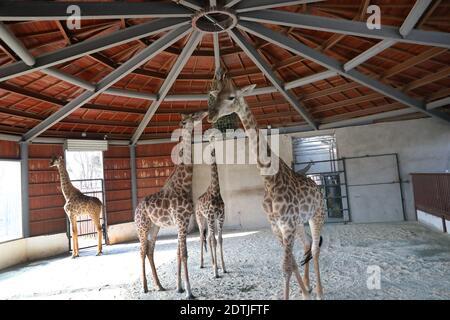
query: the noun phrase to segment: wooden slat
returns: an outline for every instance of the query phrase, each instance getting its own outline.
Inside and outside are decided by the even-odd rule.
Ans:
[[[445,48],[434,47],[420,54],[404,61],[404,62],[400,63],[389,69],[383,74],[382,79],[390,77],[423,62],[432,58],[447,51],[447,49]]]
[[[449,76],[450,76],[450,67],[447,67],[435,73],[429,75],[425,77],[412,82],[406,86],[404,88],[405,93],[406,92],[417,88],[436,81],[440,80]]]

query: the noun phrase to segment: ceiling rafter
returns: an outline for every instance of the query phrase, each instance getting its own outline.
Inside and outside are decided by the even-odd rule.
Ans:
[[[342,64],[336,60],[325,55],[311,48],[293,40],[262,25],[254,22],[246,21],[241,21],[237,26],[246,31],[264,39],[267,41],[271,41],[286,49],[311,60],[352,80],[358,82],[371,89],[400,102],[425,114],[445,121],[450,123],[450,115],[437,111],[427,110],[423,102],[413,98],[400,91],[377,80],[369,77],[355,70],[345,71]]]
[[[29,141],[38,136],[53,125],[79,108],[90,100],[104,91],[131,72],[134,69],[138,67],[162,51],[162,49],[170,45],[185,36],[190,31],[190,27],[184,25],[172,31],[155,41],[153,45],[148,47],[119,67],[110,73],[97,84],[94,91],[86,91],[82,94],[67,104],[38,125],[24,134],[23,139],[25,141]]]

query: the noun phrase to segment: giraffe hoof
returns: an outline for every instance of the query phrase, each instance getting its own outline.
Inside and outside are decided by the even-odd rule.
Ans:
[[[166,291],[166,289],[164,287],[160,286],[158,286],[157,289],[159,291]]]
[[[148,293],[148,289],[146,288],[145,287],[143,291],[145,292],[143,293]]]
[[[72,255],[72,259],[74,259],[80,256],[78,255]]]
[[[188,294],[186,297],[187,300],[193,300],[197,298],[191,293],[192,294]]]
[[[184,293],[185,290],[182,288],[178,288],[176,292],[179,293]]]
[[[102,252],[98,252],[96,255],[96,256],[100,256],[104,254]]]
[[[202,265],[200,265],[200,269],[203,269],[205,267]]]
[[[216,279],[220,278],[220,277],[217,273],[215,276]]]

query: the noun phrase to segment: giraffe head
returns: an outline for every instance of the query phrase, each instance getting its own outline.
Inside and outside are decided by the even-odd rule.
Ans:
[[[57,157],[54,155],[53,155],[49,165],[51,167],[59,167],[63,162],[63,157],[61,156]]]
[[[214,90],[210,91],[210,94],[213,98],[213,102],[209,104],[208,109],[208,122],[213,123],[217,121],[221,117],[234,113],[238,113],[242,106],[241,102],[243,97],[247,95],[253,91],[256,85],[250,85],[245,87],[241,89],[235,89],[230,80],[225,77],[224,76]]]
[[[188,114],[181,114],[182,119],[180,123],[180,126],[184,129],[191,131],[197,123],[202,121],[208,114],[208,112],[206,111],[199,111],[199,112]]]

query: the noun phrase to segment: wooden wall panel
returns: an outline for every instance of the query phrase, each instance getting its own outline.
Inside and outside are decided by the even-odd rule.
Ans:
[[[104,171],[106,198],[106,209],[109,225],[134,221],[133,220],[134,215],[132,208],[131,183],[130,156],[129,146],[109,146],[109,150],[104,153]]]
[[[16,142],[0,140],[0,159],[13,159],[17,160],[20,159],[20,151],[19,144]]]
[[[52,145],[30,144],[29,149],[29,195],[30,217],[30,235],[34,236],[59,233],[66,232],[66,215],[63,208],[65,201],[61,191],[58,172],[56,168],[50,168],[49,163],[53,155],[59,156],[64,154],[62,145]]]
[[[173,170],[174,166],[171,160],[171,152],[176,143],[168,143],[164,144],[139,145],[136,150],[136,160],[137,180],[138,202],[146,196],[159,191]]]

